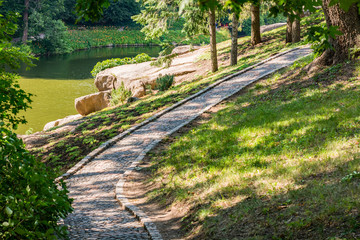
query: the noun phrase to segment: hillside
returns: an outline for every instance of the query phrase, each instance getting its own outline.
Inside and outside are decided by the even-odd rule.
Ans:
[[[129,179],[127,186],[129,199],[149,215],[157,225],[165,239],[183,238],[190,239],[360,239],[360,233],[360,145],[360,102],[360,59],[351,61],[324,69],[315,74],[308,74],[307,64],[312,61],[314,57],[307,57],[282,71],[251,85],[224,103],[211,109],[200,117],[194,123],[165,140],[156,150],[152,151]]]

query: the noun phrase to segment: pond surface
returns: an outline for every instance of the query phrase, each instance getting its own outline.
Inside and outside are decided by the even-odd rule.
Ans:
[[[157,57],[161,47],[115,47],[113,48],[99,48],[76,52],[69,54],[41,57],[35,62],[36,66],[27,71],[24,66],[19,72],[21,77],[19,81],[21,88],[27,92],[34,94],[32,98],[32,109],[30,109],[23,114],[28,122],[26,125],[20,125],[16,133],[23,134],[32,127],[33,132],[41,131],[46,123],[71,115],[78,114],[74,106],[74,102],[75,98],[97,92],[94,82],[90,73],[96,63],[111,58],[116,58],[133,57],[141,53],[146,53],[152,57]]]

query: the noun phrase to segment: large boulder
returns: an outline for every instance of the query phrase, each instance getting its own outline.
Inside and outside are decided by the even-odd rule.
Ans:
[[[75,99],[75,107],[79,114],[85,116],[93,112],[99,111],[105,108],[110,106],[111,92],[112,91],[103,91],[101,92],[100,92],[88,95]]]
[[[54,127],[56,127],[72,121],[78,120],[78,119],[82,118],[82,115],[78,114],[79,115],[73,115],[65,117],[66,118],[56,120],[48,123],[44,126],[43,131],[46,131]]]
[[[138,98],[143,96],[146,95],[146,89],[145,85],[142,81],[138,80],[131,82],[129,86],[129,90],[131,91],[132,95],[132,97]]]
[[[94,83],[98,90],[100,91],[104,91],[111,90],[115,88],[115,84],[117,80],[115,76],[111,74],[98,74],[95,79]]]

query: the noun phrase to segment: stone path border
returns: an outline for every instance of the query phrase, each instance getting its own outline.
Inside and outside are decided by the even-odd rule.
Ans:
[[[123,178],[119,180],[116,186],[116,198],[124,208],[129,211],[144,225],[145,229],[153,240],[162,240],[161,235],[156,226],[146,214],[140,209],[136,206],[130,203],[130,202],[124,194],[123,187],[126,181],[125,178],[130,175],[144,158],[146,154],[159,144],[163,140],[161,139],[156,140],[145,149],[127,169],[123,175]],[[179,102],[173,106],[166,109],[164,111],[160,116],[169,111],[198,96],[223,82],[228,80],[233,77],[241,74],[278,57],[290,52],[300,49],[299,47],[277,54],[269,58],[243,70],[233,74],[227,76],[213,84],[201,91]],[[194,120],[202,114],[221,102],[237,93],[243,89],[246,85],[234,93],[229,94],[219,101],[205,108],[187,121],[175,128],[171,131],[167,133],[164,137],[169,136],[176,132]],[[290,65],[290,64],[283,67],[272,71],[265,74],[257,78],[256,82],[257,81],[278,71]]]
[[[58,178],[57,181],[63,180],[70,177],[71,185],[75,190],[72,194],[79,199],[77,212],[68,220],[77,235],[86,230],[78,227],[87,224],[88,219],[86,214],[94,216],[96,220],[96,224],[91,226],[96,226],[96,231],[101,231],[107,235],[108,229],[102,227],[108,223],[102,222],[101,230],[97,219],[104,219],[114,223],[118,221],[116,206],[116,199],[122,207],[132,213],[142,223],[144,228],[149,234],[151,239],[162,239],[160,234],[155,225],[140,209],[130,203],[128,199],[123,195],[123,188],[125,181],[125,177],[129,175],[150,150],[154,148],[163,138],[175,132],[196,118],[204,112],[231,96],[250,84],[283,68],[290,65],[297,59],[310,53],[310,48],[296,48],[275,55],[250,67],[221,79],[206,88],[191,96],[156,114],[140,124],[136,125],[124,132],[106,142],[83,159],[65,174]],[[128,151],[129,147],[135,147],[135,160],[129,158],[128,165],[106,165],[112,168],[105,167],[102,160],[110,159],[106,162],[112,162],[113,156],[120,160],[132,153]],[[296,50],[300,51],[290,55],[286,61],[280,60],[281,65],[276,68],[269,64],[262,67],[260,65],[286,54]],[[236,81],[240,81],[241,77],[240,75],[259,66],[258,72],[255,76],[239,85]],[[98,205],[94,205],[98,200],[103,201],[112,201],[110,209],[106,204],[106,214],[100,210]],[[96,184],[102,180],[105,185],[94,185],[94,190],[91,190],[93,185],[88,185],[89,177],[94,177],[90,184]],[[109,199],[112,183],[115,188],[115,201],[113,196]],[[102,191],[102,187],[106,191],[105,195],[98,195],[97,189]],[[79,190],[92,194],[91,199],[84,193],[79,194]],[[206,103],[203,109],[201,105],[193,108],[196,103]],[[100,179],[94,175],[105,174],[104,179]],[[80,225],[76,222],[83,216],[85,217]],[[185,116],[180,117],[179,113],[186,111]],[[213,93],[220,94],[218,97],[213,98]],[[223,82],[224,84],[219,88],[214,88]],[[229,79],[234,79],[229,83],[224,83]],[[106,218],[110,214],[115,218]],[[81,170],[88,163],[91,165]],[[93,235],[89,235],[91,239],[95,239]],[[124,150],[118,147],[124,145]],[[97,209],[95,214],[91,209]],[[136,143],[141,140],[140,146]],[[223,92],[224,88],[229,92]],[[247,79],[246,73],[243,78]],[[252,76],[252,72],[247,75]],[[140,128],[148,124],[145,128]],[[81,185],[85,182],[85,186]],[[169,121],[173,123],[168,124]],[[149,136],[145,134],[152,134]]]
[[[300,46],[292,49],[279,53],[258,63],[244,69],[240,71],[229,75],[221,79],[202,90],[186,98],[156,114],[142,122],[132,127],[102,144],[96,149],[91,152],[75,165],[64,174],[59,177],[55,179],[55,182],[59,182],[66,179],[77,172],[98,155],[107,149],[126,136],[145,125],[155,120],[170,111],[189,101],[206,92],[215,87],[223,82],[228,80],[234,77],[244,73],[256,67],[274,59],[290,52],[300,49]]]

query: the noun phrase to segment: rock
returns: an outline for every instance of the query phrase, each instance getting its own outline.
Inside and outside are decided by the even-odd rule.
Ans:
[[[175,54],[180,55],[188,53],[191,51],[192,51],[196,50],[200,48],[199,46],[194,46],[187,45],[183,46],[180,46],[176,47],[172,50],[171,54]]]
[[[191,50],[189,46],[183,46],[175,48],[179,55],[173,59],[171,66],[167,68],[152,66],[151,62],[146,62],[134,64],[123,65],[107,69],[99,73],[96,78],[95,84],[99,90],[109,90],[114,88],[116,89],[120,87],[123,82],[125,88],[132,91],[132,97],[141,97],[145,95],[146,91],[145,86],[150,86],[153,90],[156,85],[156,79],[160,76],[169,75],[173,75],[176,77],[174,81],[186,79],[187,74],[193,73],[199,69],[197,59],[205,52],[207,48],[202,48],[195,50],[199,47],[194,47],[194,51],[190,53],[184,53]],[[206,72],[206,69],[201,71]]]
[[[111,91],[104,91],[100,92],[88,95],[75,99],[75,107],[79,114],[85,116],[93,112],[99,111],[105,108],[110,106]]]
[[[143,96],[146,95],[146,89],[145,85],[142,81],[138,80],[131,82],[128,89],[132,92],[132,97],[138,98]]]
[[[135,97],[131,97],[127,99],[127,103],[130,103],[135,102],[141,99],[136,97]]]
[[[48,123],[44,126],[43,131],[46,131],[54,127],[62,125],[81,118],[83,117],[79,114],[77,115],[73,115],[65,117],[66,118],[56,120]]]
[[[96,87],[97,87],[99,91],[104,91],[111,90],[115,88],[115,85],[117,80],[115,76],[111,74],[98,74],[95,79],[94,83]]]

